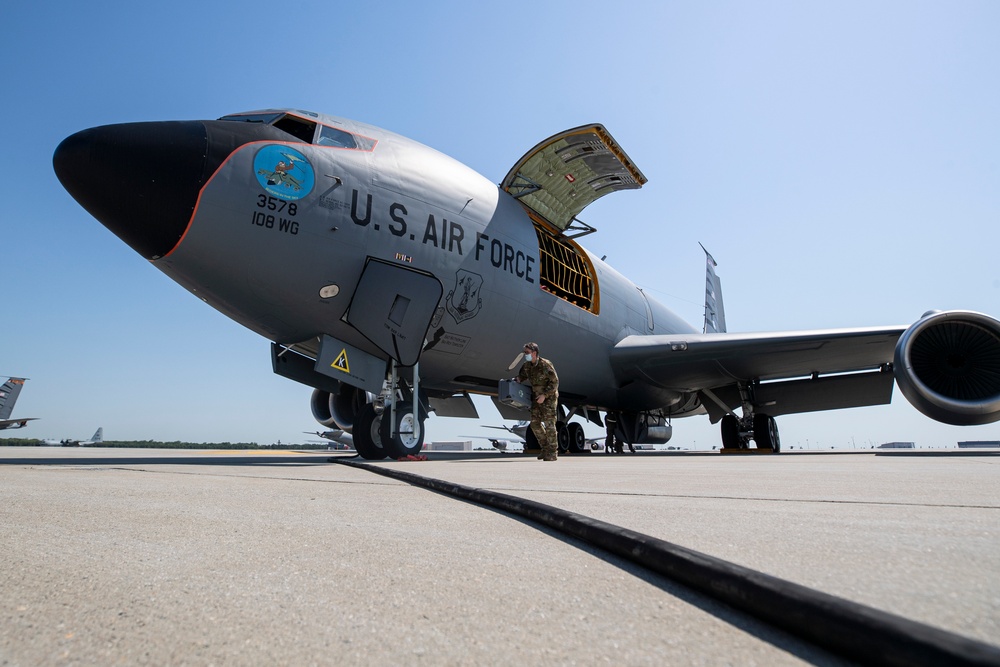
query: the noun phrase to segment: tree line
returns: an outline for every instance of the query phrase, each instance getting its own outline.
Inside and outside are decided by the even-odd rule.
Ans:
[[[149,440],[135,441],[111,441],[105,440],[98,445],[99,447],[116,448],[144,448],[167,449],[209,449],[232,450],[283,449],[293,448],[300,450],[325,450],[329,447],[323,443],[318,444],[314,443],[306,444],[282,443],[271,445],[261,445],[257,443],[196,443],[176,441],[165,442]],[[38,438],[7,438],[0,440],[0,446],[45,446]]]

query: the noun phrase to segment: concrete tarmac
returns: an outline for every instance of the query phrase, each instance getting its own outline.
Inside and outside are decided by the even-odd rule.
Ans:
[[[840,660],[781,631],[632,564],[526,521],[364,471],[326,462],[329,454],[0,447],[0,665],[151,664],[193,665],[424,664],[432,665],[615,664],[751,665],[844,664]],[[837,596],[996,645],[1000,631],[1000,456],[989,452],[958,456],[791,453],[761,457],[659,454],[564,457],[554,464],[511,454],[434,455],[426,462],[383,462],[376,465],[531,499],[638,531]]]

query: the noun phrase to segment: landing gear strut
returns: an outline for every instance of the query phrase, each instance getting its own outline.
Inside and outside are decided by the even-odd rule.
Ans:
[[[753,385],[741,384],[739,388],[742,401],[743,417],[738,417],[732,413],[724,415],[720,423],[723,452],[751,451],[748,442],[752,439],[756,444],[756,451],[763,453],[780,453],[780,442],[776,421],[772,416],[755,411],[753,397]]]

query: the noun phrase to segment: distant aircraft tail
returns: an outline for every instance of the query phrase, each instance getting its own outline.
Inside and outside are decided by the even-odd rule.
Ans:
[[[726,326],[721,285],[721,281],[714,270],[717,265],[714,259],[704,246],[700,244],[706,256],[706,281],[705,304],[705,320],[703,333],[726,333]]]
[[[10,377],[0,388],[0,419],[6,420],[10,417],[17,399],[25,382],[25,378]]]
[[[99,443],[103,442],[103,427],[99,427],[90,441],[94,443]]]
[[[9,377],[7,381],[0,387],[0,430],[22,428],[26,426],[28,421],[31,421],[37,418],[9,419],[20,392],[23,387],[26,378]]]

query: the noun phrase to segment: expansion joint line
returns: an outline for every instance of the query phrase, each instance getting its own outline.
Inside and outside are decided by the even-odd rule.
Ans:
[[[534,501],[484,489],[479,489],[351,459],[338,458],[333,461],[520,516],[607,551],[729,605],[833,653],[863,664],[913,666],[952,665],[1000,665],[1000,648],[928,625],[812,589],[609,523]]]

